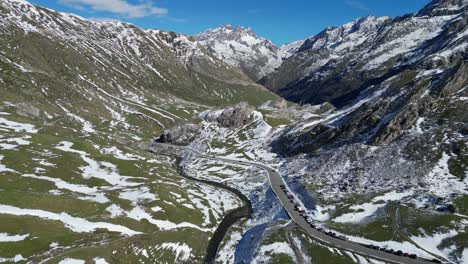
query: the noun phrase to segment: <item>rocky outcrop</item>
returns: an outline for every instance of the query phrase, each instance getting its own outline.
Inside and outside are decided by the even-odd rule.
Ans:
[[[162,135],[158,139],[154,140],[159,143],[169,143],[179,145],[187,145],[191,143],[200,132],[201,126],[196,124],[188,123],[186,124],[180,125],[168,130],[164,131]]]
[[[278,109],[283,109],[287,108],[287,102],[284,98],[280,98],[272,102],[272,107]]]
[[[237,105],[223,109],[206,111],[200,114],[200,118],[206,122],[210,122],[217,123],[220,127],[231,128],[236,128],[241,127],[249,123],[254,117],[254,108],[248,104],[243,102]],[[159,143],[169,143],[177,145],[189,145],[200,133],[203,126],[199,124],[187,123],[185,124],[179,125],[164,131],[155,141]]]
[[[334,105],[328,102],[324,102],[324,103],[317,105],[312,105],[308,104],[304,105],[304,108],[308,109],[311,112],[318,114],[323,114],[332,111],[336,109]]]
[[[462,10],[464,9],[456,8],[460,6],[465,6],[464,10],[465,14],[467,10],[466,7],[466,0],[435,0],[431,2],[431,3],[421,10],[418,13],[419,16],[443,16],[458,14],[464,11]]]
[[[20,103],[15,105],[16,111],[17,114],[22,116],[36,118],[40,116],[41,114],[41,113],[40,109],[29,103]]]
[[[201,116],[205,121],[212,122],[217,122],[221,127],[225,127],[232,128],[240,127],[247,124],[248,122],[252,120],[253,116],[254,108],[247,103],[243,102],[235,106],[220,110],[207,111],[201,114]]]

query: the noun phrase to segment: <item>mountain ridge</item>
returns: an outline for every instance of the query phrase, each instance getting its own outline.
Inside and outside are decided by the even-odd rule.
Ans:
[[[216,28],[207,30],[193,36],[198,42],[212,52],[217,57],[230,65],[240,68],[253,80],[256,81],[271,72],[282,63],[281,50],[277,47],[269,40],[262,37],[258,37],[252,29],[239,26],[234,29],[230,24]]]
[[[276,71],[260,81],[265,86],[292,101],[316,104],[328,101],[341,106],[349,101],[346,97],[352,98],[362,84],[361,79],[367,79],[366,75],[381,75],[397,64],[399,59],[403,59],[423,49],[425,42],[435,38],[438,34],[442,33],[445,26],[459,19],[466,22],[462,11],[467,9],[463,1],[454,1],[460,4],[455,13],[451,10],[449,15],[442,13],[436,16],[421,16],[414,14],[391,19],[387,17],[368,17],[357,19],[340,27],[326,29],[317,35],[307,39],[295,55],[286,60]],[[334,92],[332,97],[325,95],[330,93],[335,88],[343,91]],[[426,10],[440,1],[435,1],[427,6]],[[337,78],[331,76],[340,76],[341,80]],[[353,76],[358,77],[352,80]]]

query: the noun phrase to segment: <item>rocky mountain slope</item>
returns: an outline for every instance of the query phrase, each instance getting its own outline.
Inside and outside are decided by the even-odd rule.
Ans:
[[[313,144],[308,140],[295,139],[295,146],[306,151],[311,151],[332,142],[339,144],[344,137],[351,142],[362,142],[376,144],[387,144],[392,142],[404,132],[414,126],[419,118],[436,122],[437,116],[442,115],[450,106],[457,110],[463,108],[467,82],[466,66],[467,26],[466,15],[467,3],[463,1],[434,1],[418,13],[395,19],[370,17],[359,19],[338,28],[326,30],[305,42],[294,56],[288,60],[274,73],[263,80],[268,84],[274,85],[288,82],[287,78],[281,78],[282,74],[301,76],[299,80],[291,82],[276,92],[286,93],[286,97],[295,97],[305,102],[318,103],[329,101],[342,109],[326,122],[332,126],[315,126],[319,121],[299,125],[289,135],[313,128]],[[466,116],[456,110],[450,118],[458,120],[450,123],[456,131],[464,131],[459,126]]]
[[[252,80],[256,81],[273,71],[280,66],[284,58],[289,56],[297,45],[297,41],[290,45],[279,48],[270,41],[264,38],[257,36],[250,28],[238,27],[234,28],[229,25],[221,27],[204,31],[194,36],[199,42],[203,46],[210,51],[219,59],[232,66],[242,69]]]
[[[372,209],[372,200],[352,205],[352,200],[394,190],[406,198],[398,198],[399,204],[409,208],[405,215],[413,215],[415,223],[406,223],[404,231],[393,240],[409,240],[425,250],[428,241],[440,245],[426,251],[463,263],[467,253],[466,244],[456,242],[466,238],[466,206],[468,186],[467,122],[468,75],[467,56],[467,2],[455,0],[434,0],[418,13],[392,19],[369,17],[356,20],[337,28],[330,28],[307,40],[295,54],[283,63],[281,67],[261,81],[269,88],[296,102],[311,103],[332,102],[338,109],[325,115],[316,116],[288,127],[272,143],[273,148],[285,161],[280,172],[298,181],[320,200],[321,205],[316,207],[314,217],[333,229],[355,236],[384,240],[391,238],[392,234],[384,235],[374,230],[375,226],[382,227],[381,223],[397,216],[390,216],[395,208],[390,201],[378,209]],[[437,251],[450,245],[452,250]],[[431,232],[433,238],[422,238]],[[429,225],[423,215],[429,221],[437,224]],[[445,236],[439,240],[435,239],[437,235]]]
[[[461,0],[451,1],[434,1],[418,13],[391,19],[387,17],[367,17],[358,19],[337,28],[329,28],[306,40],[296,53],[282,64],[280,68],[259,82],[288,99],[296,102],[317,104],[327,101],[341,107],[358,97],[359,93],[373,84],[389,78],[405,69],[419,65],[419,71],[423,71],[428,62],[421,64],[422,60],[430,61],[435,57],[439,64],[450,63],[451,59],[466,50],[466,1]]]
[[[280,48],[281,54],[282,52],[282,57],[284,60],[290,57],[296,53],[301,47],[304,44],[305,40],[298,40],[282,45]]]
[[[2,74],[0,84],[4,100],[14,101],[21,100],[33,101],[37,104],[48,104],[58,112],[63,111],[55,102],[66,108],[74,108],[80,103],[82,107],[93,111],[87,111],[90,119],[97,119],[117,114],[122,115],[135,114],[120,106],[125,105],[132,107],[143,103],[154,104],[161,108],[171,108],[171,101],[178,99],[205,104],[227,104],[250,100],[260,102],[265,98],[275,97],[251,81],[240,71],[222,62],[188,36],[160,30],[144,30],[127,23],[115,22],[93,22],[71,14],[58,13],[47,9],[35,6],[21,0],[1,1],[0,10],[0,62]],[[167,109],[156,112],[159,126],[165,126],[175,119]],[[151,112],[151,110],[139,108],[145,112]]]
[[[289,128],[273,143],[276,151],[286,157],[307,153],[311,167],[316,168],[316,177],[329,177],[332,170],[338,172],[337,179],[356,177],[357,171],[367,179],[375,181],[374,175],[378,174],[385,178],[397,178],[406,177],[425,184],[426,177],[440,159],[447,156],[451,175],[463,181],[460,188],[450,189],[453,195],[462,194],[466,184],[466,122],[467,74],[466,53],[468,40],[466,15],[467,1],[441,1],[435,0],[418,13],[394,19],[369,17],[356,20],[341,27],[326,30],[305,42],[298,51],[275,72],[263,80],[270,87],[282,87],[275,91],[291,99],[312,103],[331,102],[339,109],[325,118],[312,118]],[[390,153],[396,159],[385,163],[380,162]],[[401,164],[396,172],[393,165],[403,160],[409,161],[405,165]],[[361,183],[359,188],[368,187],[370,183]],[[405,180],[395,185],[405,185],[410,183]],[[366,166],[360,161],[370,159]]]
[[[394,187],[409,184],[412,180],[424,185],[428,184],[427,176],[438,162],[446,156],[450,176],[461,181],[459,187],[448,189],[442,194],[434,188],[434,195],[446,198],[463,194],[467,183],[466,125],[468,118],[465,110],[468,84],[467,63],[467,1],[443,1],[435,0],[418,13],[394,19],[369,17],[357,20],[338,28],[326,30],[305,42],[299,50],[274,73],[263,80],[268,84],[288,83],[281,75],[289,76],[295,73],[301,78],[276,91],[281,94],[313,103],[327,101],[334,103],[339,109],[324,118],[312,118],[308,121],[299,123],[286,130],[274,143],[276,151],[286,157],[306,153],[317,177],[328,177],[335,171],[337,179],[348,179],[365,175],[366,181],[374,181],[377,174],[384,178],[409,179],[396,182]],[[443,175],[438,175],[432,184],[444,182]],[[358,187],[363,191],[371,184],[360,182]],[[390,152],[393,159],[386,158]],[[396,171],[394,164],[400,164]]]

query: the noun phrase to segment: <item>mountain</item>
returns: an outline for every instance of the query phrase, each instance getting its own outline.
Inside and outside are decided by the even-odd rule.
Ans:
[[[298,40],[282,45],[280,48],[280,49],[282,56],[283,59],[286,59],[290,57],[298,51],[301,47],[304,44],[305,40]]]
[[[319,115],[313,115],[304,121],[300,120],[281,131],[272,139],[271,147],[281,158],[276,164],[281,164],[280,173],[290,179],[289,186],[300,185],[294,193],[302,198],[304,206],[308,206],[307,193],[316,198],[313,216],[321,225],[348,235],[350,240],[392,248],[403,242],[402,250],[412,250],[410,243],[422,250],[417,253],[418,258],[427,254],[459,263],[467,263],[468,251],[464,242],[467,232],[466,226],[468,179],[468,113],[468,75],[467,54],[468,48],[467,1],[453,0],[434,0],[417,13],[394,18],[382,17],[369,17],[358,19],[339,27],[326,29],[317,35],[307,39],[298,50],[276,70],[264,78],[260,82],[276,93],[307,108],[319,108],[316,104],[331,103],[338,109]],[[384,202],[375,196],[383,193],[396,200]],[[292,249],[296,244],[290,243]]]
[[[330,102],[337,106],[343,106],[349,103],[354,99],[375,80],[389,78],[401,69],[422,64],[420,60],[429,60],[431,56],[440,56],[442,62],[450,61],[450,57],[456,56],[466,48],[464,31],[466,20],[466,1],[458,0],[454,1],[434,1],[418,13],[391,19],[387,17],[367,17],[355,20],[337,28],[328,28],[317,35],[307,39],[294,55],[288,59],[274,72],[264,78],[260,82],[273,91],[290,100],[295,102],[317,104],[325,102]]]
[[[62,101],[73,109],[72,102],[84,101],[82,106],[98,110],[102,115],[111,116],[110,109],[122,113],[123,109],[119,108],[122,101],[139,104],[144,100],[153,104],[171,106],[166,103],[177,98],[188,101],[216,105],[250,101],[254,104],[262,102],[263,98],[274,98],[272,94],[253,82],[239,70],[219,60],[189,36],[161,30],[141,29],[130,24],[119,22],[100,22],[90,21],[71,14],[60,13],[19,0],[1,1],[0,10],[0,31],[2,35],[0,50],[0,64],[3,70],[0,86],[4,98],[12,101],[25,100],[37,103],[46,102],[58,112],[63,110],[52,102]],[[169,125],[171,118],[160,116],[163,120],[161,126]]]
[[[155,29],[142,29],[130,24],[116,21],[98,22],[36,6],[23,0],[1,0],[0,8],[0,262],[31,263],[155,263],[205,263],[208,256],[216,257],[214,263],[307,263],[322,259],[329,263],[375,262],[370,256],[335,245],[336,237],[354,242],[417,254],[417,258],[439,259],[443,262],[466,262],[468,199],[467,108],[468,88],[466,0],[434,0],[417,13],[395,18],[366,16],[336,28],[328,28],[315,36],[278,47],[246,28],[225,26],[192,36]],[[284,190],[296,206],[304,209],[309,221],[331,236],[325,246],[295,225],[278,198],[271,177],[283,179]],[[248,214],[247,221],[235,221]]]
[[[327,29],[317,35],[306,40],[293,56],[288,59],[274,72],[262,80],[265,85],[274,91],[296,102],[316,104],[330,102],[341,109],[333,118],[320,125],[316,121],[298,126],[293,134],[289,133],[286,138],[293,137],[289,151],[313,151],[330,144],[339,145],[344,143],[363,142],[373,144],[390,144],[396,140],[420,120],[437,125],[451,108],[454,112],[449,116],[457,122],[446,123],[455,131],[464,131],[460,125],[467,116],[458,110],[464,108],[467,80],[466,67],[466,52],[468,40],[466,15],[467,1],[443,1],[435,0],[417,13],[393,19],[386,17],[368,17],[355,20],[340,27]]]
[[[313,104],[331,102],[336,106],[337,110],[293,125],[284,130],[272,143],[274,151],[289,161],[289,168],[299,168],[283,171],[289,175],[300,175],[307,168],[314,172],[308,177],[304,176],[304,185],[313,184],[322,179],[330,179],[321,190],[322,194],[338,192],[340,196],[356,192],[367,193],[412,186],[421,192],[417,195],[435,197],[448,204],[465,199],[468,183],[466,147],[468,131],[467,126],[468,71],[467,58],[468,29],[467,22],[467,2],[455,0],[446,1],[434,0],[419,12],[393,19],[370,17],[355,20],[340,27],[327,29],[315,36],[306,40],[296,53],[283,63],[281,67],[262,80],[269,88],[294,101]]]
[[[239,68],[253,80],[256,81],[268,74],[272,72],[281,65],[283,52],[270,41],[264,38],[257,36],[250,28],[238,27],[234,28],[230,25],[226,25],[218,28],[207,30],[196,35],[194,37],[199,43],[214,54],[219,59],[232,66]]]

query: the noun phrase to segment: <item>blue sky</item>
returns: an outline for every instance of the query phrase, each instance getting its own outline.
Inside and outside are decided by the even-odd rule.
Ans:
[[[75,13],[87,18],[98,19],[115,19],[130,22],[140,27],[147,28],[156,28],[175,31],[179,33],[194,34],[209,28],[213,28],[224,24],[239,25],[250,27],[259,35],[270,39],[278,45],[311,36],[330,26],[338,26],[356,18],[369,15],[393,17],[417,11],[429,2],[429,0],[309,0],[292,0],[288,1],[272,0],[232,0],[228,1],[212,0],[29,0],[33,3],[60,11]]]

